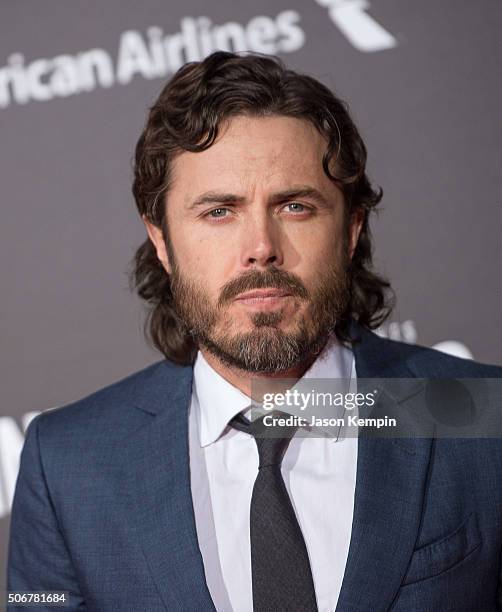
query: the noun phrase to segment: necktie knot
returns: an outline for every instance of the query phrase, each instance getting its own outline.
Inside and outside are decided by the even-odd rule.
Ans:
[[[259,469],[266,467],[280,466],[285,452],[291,439],[295,434],[297,427],[273,424],[265,424],[269,421],[273,421],[279,417],[286,417],[286,414],[276,411],[267,414],[253,421],[251,421],[239,413],[230,421],[230,425],[236,429],[246,432],[253,436],[257,445],[259,457]],[[264,422],[267,417],[269,418]]]

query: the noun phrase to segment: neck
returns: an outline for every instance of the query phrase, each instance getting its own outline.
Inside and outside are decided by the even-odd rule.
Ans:
[[[204,347],[200,347],[200,351],[209,365],[221,376],[227,381],[246,395],[260,401],[264,389],[263,384],[269,381],[272,383],[278,379],[287,379],[288,383],[287,388],[293,386],[305,373],[311,366],[317,358],[322,349],[326,346],[326,341],[322,348],[314,352],[309,353],[297,364],[288,369],[277,372],[250,372],[224,363],[216,356]],[[260,397],[256,397],[256,389],[252,389],[252,381],[259,381]]]

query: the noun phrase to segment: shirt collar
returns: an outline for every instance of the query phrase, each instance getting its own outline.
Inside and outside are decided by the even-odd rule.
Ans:
[[[194,390],[196,394],[198,406],[197,417],[199,429],[200,443],[203,447],[217,440],[222,434],[230,420],[238,413],[244,410],[251,405],[252,401],[250,397],[246,395],[226,380],[211,367],[199,350],[194,366]]]
[[[251,398],[242,392],[226,380],[211,367],[199,350],[194,365],[194,392],[196,396],[196,416],[201,447],[206,446],[216,441],[222,434],[230,421],[236,414],[245,410],[251,406],[252,402]],[[333,335],[317,358],[301,378],[350,378],[355,376],[353,351],[341,345]],[[280,409],[287,413],[287,406]]]

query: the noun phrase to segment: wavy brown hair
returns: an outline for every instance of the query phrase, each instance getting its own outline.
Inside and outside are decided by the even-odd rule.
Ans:
[[[392,291],[389,283],[372,269],[372,243],[367,214],[375,209],[382,198],[382,190],[373,188],[366,174],[367,151],[361,137],[349,114],[347,105],[322,84],[313,78],[286,68],[278,58],[262,55],[241,55],[225,52],[215,52],[202,61],[185,64],[164,87],[150,110],[145,127],[138,141],[135,152],[133,194],[140,214],[162,229],[167,242],[166,211],[173,158],[183,151],[200,152],[211,146],[217,137],[221,122],[237,115],[260,116],[288,116],[308,121],[325,137],[327,144],[322,163],[325,174],[340,187],[345,198],[347,220],[355,211],[363,211],[364,219],[358,243],[348,270],[350,296],[344,313],[337,321],[335,332],[340,340],[345,342],[349,339],[348,330],[350,319],[354,318],[364,327],[372,329],[380,325],[392,311]],[[153,343],[168,359],[181,364],[192,364],[197,350],[194,339],[187,333],[172,304],[170,277],[159,262],[151,242],[147,239],[136,252],[131,273],[132,284],[150,308],[146,328]]]

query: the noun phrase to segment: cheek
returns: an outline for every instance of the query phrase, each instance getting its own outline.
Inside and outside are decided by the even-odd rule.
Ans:
[[[315,237],[315,239],[303,245],[303,251],[301,259],[301,268],[310,276],[316,276],[323,272],[328,266],[332,266],[336,262],[340,262],[343,257],[345,247],[342,238],[335,238],[333,233],[325,235],[320,231]]]
[[[175,242],[176,250],[187,261],[203,266],[212,261],[222,259],[226,247],[228,251],[228,240],[224,240],[217,232],[206,226],[202,223],[188,220],[179,224],[179,233]]]
[[[199,249],[195,243],[192,247],[187,249],[183,256],[182,273],[207,294],[212,301],[217,299],[221,288],[231,277],[231,272],[227,269],[225,257],[214,248],[209,248],[205,245]]]

